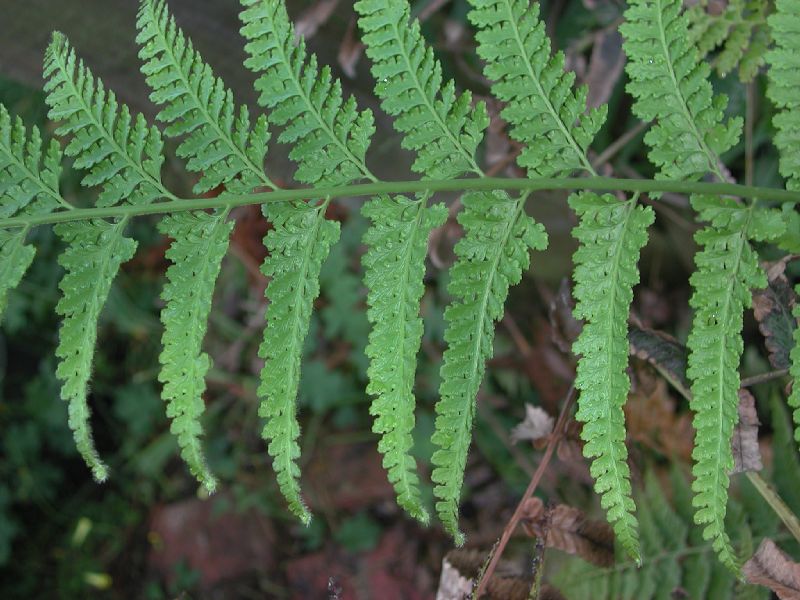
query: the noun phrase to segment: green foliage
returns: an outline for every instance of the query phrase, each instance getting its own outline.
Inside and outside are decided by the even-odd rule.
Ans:
[[[682,2],[678,0],[633,0],[625,13],[625,22],[620,27],[628,60],[626,70],[630,79],[627,89],[635,98],[632,112],[645,121],[656,120],[645,136],[645,142],[651,147],[650,160],[661,170],[658,176],[667,179],[697,179],[708,173],[712,173],[724,181],[718,156],[732,147],[738,142],[743,120],[738,117],[722,122],[728,99],[723,95],[713,96],[708,64],[700,59],[696,48],[689,40],[687,15],[681,12]]]
[[[718,49],[720,50],[713,59],[713,64],[719,76],[726,76],[738,67],[738,75],[741,82],[748,83],[752,82],[765,61],[765,56],[770,40],[766,19],[768,4],[767,0],[730,0],[721,12],[709,10],[708,0],[703,0],[688,8],[686,14],[690,24],[689,39],[697,48],[701,57],[706,56]]]
[[[768,21],[776,46],[766,55],[769,65],[767,94],[779,110],[772,121],[778,131],[773,140],[780,153],[780,172],[787,180],[787,189],[800,190],[800,154],[797,150],[800,145],[800,100],[797,91],[800,86],[800,43],[797,32],[800,27],[800,2],[796,0],[777,0],[775,13],[769,17]]]
[[[237,111],[232,93],[203,60],[169,14],[164,0],[147,0],[141,3],[137,24],[139,31],[137,42],[141,48],[139,55],[144,62],[142,69],[153,92],[150,97],[152,101],[165,106],[157,118],[169,125],[164,132],[170,136],[186,136],[176,151],[178,155],[189,160],[186,167],[202,176],[193,189],[198,194],[210,191],[222,185],[232,191],[247,193],[259,186],[275,187],[264,173],[263,165],[269,139],[266,118],[262,116],[251,131],[249,110],[243,106]]]
[[[596,491],[602,495],[602,504],[613,524],[618,541],[632,557],[639,561],[640,554],[633,500],[631,496],[630,471],[626,461],[625,426],[622,408],[630,389],[630,381],[626,373],[628,358],[627,319],[633,296],[632,289],[639,279],[637,265],[640,250],[647,242],[647,229],[655,219],[651,207],[636,206],[635,199],[622,203],[613,196],[585,193],[571,196],[569,202],[581,220],[572,233],[580,245],[574,256],[574,295],[576,299],[575,317],[587,321],[573,347],[573,352],[580,357],[574,386],[581,392],[577,417],[584,425],[581,436],[586,442],[583,455],[594,459],[591,468]]]
[[[97,333],[97,319],[108,295],[111,284],[121,264],[133,258],[137,243],[123,235],[127,221],[123,220],[113,224],[101,220],[61,224],[56,227],[56,232],[68,246],[58,259],[66,273],[59,286],[63,295],[55,310],[63,318],[56,355],[60,360],[56,373],[63,382],[61,393],[63,399],[68,402],[69,424],[74,433],[77,448],[98,481],[104,481],[108,475],[107,467],[102,463],[94,447],[89,423],[90,415],[87,399],[88,388]]]
[[[569,174],[578,169],[594,172],[586,157],[586,151],[605,119],[607,108],[603,106],[585,113],[587,90],[586,85],[573,92],[574,73],[564,71],[564,55],[561,51],[551,57],[550,43],[545,33],[544,23],[539,19],[539,4],[520,0],[470,0],[474,8],[469,14],[470,21],[477,26],[478,55],[486,61],[485,74],[493,83],[492,90],[496,97],[507,103],[501,114],[512,126],[510,136],[526,145],[518,158],[518,163],[528,171],[529,177],[550,177]]]
[[[182,213],[167,217],[159,224],[159,231],[174,240],[165,256],[173,263],[167,271],[167,281],[162,294],[165,306],[161,314],[164,330],[162,341],[164,349],[159,359],[163,367],[158,379],[164,384],[162,396],[168,402],[167,415],[173,419],[171,429],[176,436],[183,456],[192,473],[212,493],[217,483],[207,469],[200,445],[201,426],[199,420],[204,408],[205,375],[212,364],[209,356],[200,350],[211,308],[214,286],[234,223],[227,220],[227,211],[213,214],[203,213]]]
[[[426,522],[413,456],[415,362],[423,330],[420,312],[428,237],[448,214],[441,203],[429,203],[436,188],[467,190],[458,219],[464,230],[451,271],[439,400],[436,407],[432,480],[440,519],[459,544],[458,510],[478,394],[510,287],[520,281],[533,251],[545,249],[548,235],[524,210],[530,191],[513,198],[505,190],[520,182],[486,179],[476,155],[489,121],[485,107],[443,80],[443,70],[404,1],[361,0],[356,5],[383,109],[391,116],[427,188],[377,180],[365,163],[374,125],[372,113],[343,98],[342,87],[296,37],[284,4],[278,0],[243,0],[242,29],[264,116],[252,119],[178,28],[162,0],[142,0],[138,17],[140,58],[167,136],[180,138],[178,153],[198,177],[195,193],[225,188],[218,199],[181,201],[161,183],[162,144],[160,131],[121,105],[77,57],[63,36],[55,33],[45,57],[46,94],[58,135],[69,139],[64,152],[84,174],[83,185],[100,187],[95,208],[74,208],[59,191],[61,151],[57,141],[42,149],[41,134],[0,108],[0,307],[32,262],[35,250],[24,243],[31,228],[52,223],[67,247],[58,261],[65,269],[57,311],[62,316],[57,369],[78,449],[99,480],[108,474],[91,441],[88,391],[99,317],[121,264],[133,256],[137,243],[123,234],[131,218],[158,212],[167,214],[158,229],[172,239],[165,289],[160,382],[181,452],[191,471],[210,491],[215,488],[201,449],[203,394],[211,359],[202,350],[215,284],[234,224],[228,220],[232,207],[262,202],[272,226],[264,241],[269,253],[261,270],[268,277],[266,326],[259,354],[265,360],[258,392],[269,454],[291,510],[305,523],[311,519],[300,494],[298,396],[302,358],[324,263],[340,235],[339,222],[326,218],[332,197],[367,193],[364,268],[370,322],[368,384],[384,464],[404,509]],[[765,284],[751,242],[773,241],[788,252],[797,247],[795,195],[763,189],[693,183],[708,176],[728,180],[719,156],[737,145],[742,119],[725,119],[726,97],[713,95],[709,66],[701,60],[679,0],[633,0],[622,27],[635,115],[655,122],[644,138],[663,185],[644,188],[657,193],[683,187],[706,226],[698,234],[697,272],[692,276],[694,319],[688,345],[696,430],[694,501],[684,501],[679,520],[664,501],[647,493],[638,531],[631,492],[622,407],[628,391],[626,326],[639,257],[655,214],[633,199],[583,192],[569,200],[579,218],[575,264],[576,316],[587,321],[574,349],[580,357],[575,385],[581,391],[578,414],[601,501],[624,549],[636,558],[643,551],[642,584],[657,596],[682,581],[686,588],[711,598],[732,585],[733,574],[717,569],[701,580],[709,565],[701,552],[673,561],[687,543],[698,546],[700,533],[685,533],[689,507],[724,563],[735,570],[737,561],[726,530],[731,431],[736,423],[743,310],[750,304],[750,289]],[[566,179],[578,172],[595,176],[588,151],[606,117],[606,107],[586,110],[587,88],[573,89],[575,75],[564,70],[564,54],[553,55],[537,5],[523,0],[471,0],[479,54],[512,136],[522,147],[518,161],[534,184],[557,176],[553,187],[588,188],[585,179]],[[790,191],[800,182],[800,126],[797,101],[797,0],[780,0],[769,23],[777,46],[770,53],[770,96],[778,106],[776,143]],[[280,191],[263,170],[270,124],[276,127],[297,168],[295,179],[311,189]],[[719,63],[751,62],[737,25],[729,29]],[[621,569],[612,588],[627,598],[638,573]],[[748,198],[791,200],[781,210],[733,198],[739,192]],[[664,546],[671,552],[664,570],[647,561]],[[350,280],[345,297],[351,307],[360,302]],[[797,384],[789,400],[800,416]],[[795,380],[800,361],[795,347],[791,355]],[[592,178],[598,189],[609,189],[608,179]],[[317,359],[314,372],[328,374],[328,367]],[[725,197],[702,194],[709,189],[731,192]],[[643,189],[619,180],[620,190]]]
[[[511,199],[504,193],[469,193],[463,197],[464,209],[458,220],[466,234],[455,246],[457,261],[452,268],[448,290],[455,300],[444,312],[448,326],[444,335],[447,345],[441,369],[440,399],[436,406],[436,429],[432,439],[437,448],[432,457],[434,468],[431,478],[436,485],[434,492],[438,500],[436,509],[445,527],[455,538],[458,545],[464,544],[464,537],[458,527],[458,505],[470,442],[477,395],[483,378],[486,360],[491,357],[494,335],[494,323],[502,317],[509,287],[519,282],[523,272],[529,265],[529,251],[546,249],[547,237],[544,228],[524,212],[524,198]]]

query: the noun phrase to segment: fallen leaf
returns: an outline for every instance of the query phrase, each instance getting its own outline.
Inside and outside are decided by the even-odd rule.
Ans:
[[[586,75],[585,82],[588,86],[587,107],[594,108],[606,103],[610,97],[621,75],[625,62],[625,55],[622,50],[622,36],[615,28],[602,31],[595,35],[594,43]]]
[[[295,22],[295,35],[297,39],[302,37],[307,40],[314,36],[321,25],[325,23],[333,13],[337,5],[339,0],[320,0],[303,12]]]
[[[352,79],[356,76],[355,68],[363,53],[365,46],[356,36],[356,20],[353,16],[348,24],[348,28],[344,38],[340,44],[337,56],[337,60],[339,65],[346,76]]]
[[[690,397],[690,385],[686,373],[688,354],[687,348],[671,336],[662,332],[631,325],[629,329],[629,340],[631,354],[649,363],[674,387],[686,398]]]
[[[790,363],[789,355],[793,345],[793,331],[797,324],[792,312],[796,302],[796,296],[785,274],[786,260],[764,265],[768,275],[768,287],[753,292],[753,304],[754,314],[760,330],[765,340],[765,344],[768,351],[770,364],[776,369],[784,369],[789,367]]]
[[[514,427],[511,431],[510,438],[512,443],[517,443],[524,440],[536,441],[549,436],[553,429],[555,421],[546,411],[539,407],[526,403],[525,408],[525,417],[523,421]]]
[[[758,426],[760,425],[755,408],[755,400],[752,394],[746,389],[739,389],[739,421],[733,432],[732,441],[732,451],[734,458],[734,465],[733,474],[747,471],[761,471],[763,467],[758,441]]]
[[[546,546],[558,549],[581,558],[600,567],[610,567],[614,562],[614,536],[612,528],[604,521],[589,520],[584,513],[576,508],[561,504],[546,508],[541,499],[534,497],[525,502],[522,524],[529,536],[545,539]]]
[[[562,278],[558,291],[550,304],[548,313],[551,326],[551,337],[555,345],[564,353],[571,353],[572,345],[579,335],[582,329],[582,324],[573,317],[574,305],[568,278]]]
[[[755,553],[745,564],[743,568],[743,573],[749,583],[765,586],[775,592],[780,600],[800,600],[800,564],[793,562],[771,539],[764,539]]]

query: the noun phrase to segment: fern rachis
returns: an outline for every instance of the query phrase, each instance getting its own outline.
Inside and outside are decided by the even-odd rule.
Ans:
[[[655,123],[646,137],[658,181],[599,178],[592,168],[588,150],[605,119],[606,107],[586,110],[586,87],[577,88],[560,52],[553,55],[536,5],[523,0],[470,0],[479,53],[513,138],[523,146],[519,161],[529,179],[490,179],[481,171],[478,148],[488,124],[485,106],[449,82],[404,1],[361,0],[356,6],[381,104],[403,137],[402,146],[415,153],[416,182],[382,182],[367,168],[367,152],[374,130],[373,114],[343,96],[341,83],[297,42],[284,5],[277,0],[243,0],[242,28],[264,115],[252,120],[179,29],[162,0],[142,0],[138,21],[143,69],[167,136],[180,138],[178,154],[198,177],[195,193],[225,186],[219,198],[179,199],[161,183],[162,145],[160,131],[133,115],[96,81],[62,36],[56,35],[46,56],[47,98],[59,136],[70,137],[65,152],[85,174],[82,184],[101,188],[95,207],[75,208],[59,192],[61,150],[0,108],[0,309],[34,257],[34,247],[24,242],[32,227],[51,224],[68,245],[60,260],[66,269],[58,311],[63,317],[58,370],[79,449],[99,480],[107,474],[91,442],[87,390],[100,312],[119,266],[132,257],[137,243],[124,235],[129,220],[140,215],[164,213],[159,229],[173,238],[164,292],[162,372],[163,393],[182,454],[193,474],[211,491],[215,482],[203,459],[200,422],[209,357],[201,351],[215,286],[233,224],[232,207],[260,203],[274,227],[263,240],[270,253],[261,270],[269,279],[259,409],[278,481],[292,511],[306,523],[310,517],[299,487],[300,428],[295,409],[302,355],[324,260],[339,237],[339,224],[325,216],[330,202],[342,196],[368,196],[362,213],[370,219],[363,262],[370,324],[368,386],[384,464],[402,507],[424,523],[427,519],[413,457],[415,363],[423,328],[420,312],[428,235],[447,217],[445,207],[431,198],[437,191],[466,191],[458,221],[465,227],[451,272],[440,398],[436,406],[432,478],[439,517],[459,543],[458,511],[477,397],[510,286],[520,281],[533,251],[545,248],[548,235],[524,210],[531,192],[541,189],[585,190],[569,199],[579,218],[575,264],[576,315],[587,322],[574,348],[578,362],[579,415],[597,489],[622,546],[635,557],[639,547],[621,409],[628,391],[626,328],[640,253],[654,212],[637,204],[639,193],[688,193],[703,222],[691,304],[696,312],[689,344],[696,440],[696,515],[724,562],[735,569],[735,558],[724,527],[730,431],[735,423],[742,312],[749,303],[749,290],[764,283],[751,242],[794,243],[790,207],[797,202],[798,105],[791,65],[797,55],[792,30],[794,0],[779,0],[779,18],[769,18],[777,46],[769,55],[771,95],[778,106],[776,141],[790,192],[729,184],[720,157],[738,142],[741,120],[724,118],[726,98],[713,95],[708,69],[688,43],[688,21],[677,0],[633,0],[623,25],[635,114]],[[283,128],[278,141],[288,145],[297,169],[294,179],[310,188],[279,190],[263,169],[271,125]],[[642,530],[646,553],[652,549],[654,515],[645,512]],[[797,379],[799,335],[795,332],[792,374]],[[634,192],[634,197],[598,196],[600,190]],[[785,201],[784,212],[754,202]],[[710,174],[719,183],[696,183]],[[789,403],[799,405],[796,384]]]

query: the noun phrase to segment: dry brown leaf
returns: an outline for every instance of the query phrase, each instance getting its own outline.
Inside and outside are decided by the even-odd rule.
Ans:
[[[744,564],[743,573],[749,583],[765,586],[775,592],[781,600],[800,600],[800,564],[793,562],[771,539],[764,539],[754,555]]]
[[[625,62],[625,55],[622,51],[622,36],[615,28],[599,32],[595,36],[594,43],[586,75],[585,82],[588,86],[587,107],[594,108],[606,103],[610,97],[621,75]]]
[[[793,330],[796,325],[796,320],[792,313],[796,300],[796,296],[785,274],[785,267],[791,255],[784,259],[764,265],[768,278],[768,287],[753,292],[753,303],[754,315],[758,323],[759,329],[764,337],[766,347],[769,353],[769,360],[774,369],[787,369],[790,363],[789,354],[793,345]]]
[[[550,304],[549,313],[552,340],[563,353],[571,353],[572,344],[576,340],[582,329],[582,324],[573,317],[574,303],[571,294],[571,287],[568,279],[564,278],[561,282],[557,293]]]
[[[517,443],[524,440],[536,441],[549,436],[552,431],[555,422],[553,417],[540,407],[526,403],[525,408],[525,419],[511,430],[510,437],[512,443]]]
[[[760,425],[755,408],[755,400],[752,394],[746,389],[739,389],[739,421],[733,433],[732,440],[732,451],[734,458],[734,465],[733,474],[747,471],[761,471],[763,467],[758,441],[758,426]]]
[[[349,23],[347,31],[343,40],[339,47],[337,58],[338,63],[346,76],[352,79],[356,76],[355,68],[359,61],[363,53],[365,46],[356,36],[356,20],[353,16]]]
[[[321,25],[325,23],[331,16],[336,8],[339,0],[319,0],[302,13],[295,23],[295,34],[297,39],[303,37],[307,40],[314,36]]]
[[[591,563],[601,567],[611,566],[614,561],[614,538],[613,531],[606,521],[589,520],[582,511],[569,506],[560,504],[553,507],[545,507],[541,499],[534,497],[526,501],[522,523],[526,532],[533,537],[544,538],[546,546],[559,549],[570,554],[578,556]]]

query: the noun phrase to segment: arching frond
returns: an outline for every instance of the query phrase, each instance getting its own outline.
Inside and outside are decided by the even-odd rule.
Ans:
[[[364,33],[362,40],[367,46],[367,55],[373,60],[372,73],[378,83],[375,89],[385,111],[396,118],[393,123],[394,127],[404,135],[402,145],[418,153],[412,169],[432,179],[456,177],[466,172],[482,173],[473,156],[488,124],[488,115],[482,102],[472,109],[470,91],[457,97],[452,79],[442,88],[442,69],[431,48],[425,44],[417,19],[411,21],[408,0],[362,0],[353,5],[360,15],[359,25]]]
[[[631,0],[620,29],[625,39],[624,48],[628,58],[626,70],[630,79],[627,89],[636,99],[632,109],[640,119],[657,121],[646,134],[645,141],[651,148],[650,159],[660,170],[659,177],[667,179],[697,179],[711,172],[724,181],[718,157],[735,145],[741,132],[742,118],[723,119],[728,98],[723,95],[714,96],[709,78],[710,68],[698,55],[697,48],[690,42],[687,16],[682,11],[682,0]]]
[[[774,142],[780,153],[780,172],[787,180],[787,189],[800,190],[800,97],[797,92],[800,88],[800,40],[798,36],[800,29],[800,0],[775,0],[776,11],[767,19],[776,45],[767,55],[769,65],[767,94],[779,110],[773,119],[773,123],[778,131],[774,138]]]
[[[193,475],[212,493],[217,483],[205,464],[200,439],[202,428],[199,420],[204,410],[203,393],[205,389],[205,376],[211,365],[211,359],[201,350],[211,306],[214,287],[234,223],[227,220],[227,210],[221,213],[179,213],[166,218],[158,225],[161,232],[174,240],[165,256],[173,263],[167,271],[167,282],[161,295],[166,304],[161,314],[164,330],[162,340],[164,348],[160,356],[162,368],[158,379],[164,384],[163,397],[168,403],[167,416],[173,419],[171,430],[177,437],[181,452]]]
[[[429,234],[433,228],[442,225],[447,216],[447,209],[440,204],[427,208],[424,200],[411,200],[401,196],[393,199],[381,197],[370,200],[361,211],[373,222],[363,238],[369,249],[362,261],[365,269],[364,281],[368,289],[369,320],[373,324],[366,352],[370,359],[368,393],[376,395],[369,412],[375,417],[373,430],[382,436],[378,449],[384,454],[383,464],[398,495],[398,504],[423,523],[428,521],[428,515],[420,501],[415,463],[411,453],[415,402],[413,393],[414,375],[423,329],[419,311],[420,300],[424,291],[425,259]]]
[[[299,470],[295,462],[301,453],[298,445],[299,429],[295,412],[302,348],[308,329],[313,302],[319,294],[319,277],[321,266],[331,247],[339,239],[340,229],[338,223],[324,218],[328,202],[316,206],[304,203],[275,205],[269,209],[269,216],[275,228],[268,233],[264,241],[270,253],[261,270],[271,280],[266,291],[270,304],[267,314],[267,325],[259,354],[265,361],[258,393],[264,399],[258,413],[267,420],[263,436],[270,441],[268,450],[273,459],[280,487],[292,511],[306,524],[311,518],[300,496],[299,483]]]
[[[131,259],[135,252],[137,242],[124,236],[125,219],[113,224],[100,220],[61,224],[54,229],[68,247],[59,257],[59,263],[66,272],[60,283],[62,297],[55,310],[63,317],[56,354],[60,360],[56,373],[63,382],[61,396],[68,402],[69,425],[74,434],[78,450],[91,469],[96,480],[105,481],[108,471],[95,450],[90,429],[90,413],[87,401],[88,387],[97,335],[97,322],[113,281],[122,263]]]
[[[320,71],[315,54],[307,58],[304,40],[296,41],[294,29],[288,17],[284,3],[273,0],[240,0],[245,9],[240,15],[243,25],[241,32],[248,41],[245,48],[249,55],[244,65],[260,76],[256,82],[256,89],[260,94],[259,103],[270,109],[269,118],[271,122],[284,128],[279,140],[293,146],[289,155],[299,166],[294,178],[301,182],[311,184],[323,182],[330,185],[346,183],[369,175],[363,162],[374,128],[373,116],[369,109],[359,113],[354,97],[343,102],[341,83],[332,78],[330,67],[326,65]]]
[[[458,218],[466,233],[456,246],[457,263],[452,267],[448,290],[454,299],[444,315],[448,325],[445,335],[447,345],[441,369],[440,399],[436,406],[435,432],[432,440],[437,448],[432,457],[434,492],[438,500],[436,509],[447,531],[455,537],[457,544],[462,545],[465,539],[458,527],[458,507],[472,431],[476,399],[483,377],[486,361],[493,353],[494,323],[502,317],[509,288],[520,281],[524,270],[529,266],[529,250],[543,250],[547,244],[545,229],[524,212],[524,198],[512,200],[503,192],[466,194],[463,199],[464,209]]]
[[[474,9],[469,13],[469,20],[477,26],[478,54],[486,61],[485,74],[493,83],[492,90],[496,97],[508,103],[501,114],[512,126],[511,137],[526,145],[518,159],[519,165],[526,168],[530,177],[550,177],[569,174],[577,170],[594,172],[586,156],[587,149],[606,117],[607,107],[603,106],[586,112],[587,86],[573,89],[575,74],[564,70],[564,54],[560,51],[551,57],[551,45],[539,16],[539,3],[527,0],[469,0]]]
[[[728,497],[729,475],[734,463],[730,443],[733,429],[738,421],[739,364],[743,348],[741,335],[744,309],[752,304],[751,288],[766,286],[766,277],[758,265],[758,258],[748,242],[753,208],[739,207],[734,201],[697,195],[693,199],[693,206],[710,225],[696,234],[696,239],[702,248],[695,258],[697,270],[690,279],[694,291],[690,303],[695,312],[692,329],[686,344],[690,350],[687,373],[692,382],[692,399],[690,406],[695,414],[694,425],[696,432],[694,458],[693,504],[696,508],[695,521],[704,526],[704,538],[711,541],[722,562],[734,570],[738,570],[738,561],[732,549],[724,525]]]
[[[177,26],[174,19],[169,13],[164,0],[142,0],[137,21],[139,33],[136,40],[140,47],[139,57],[144,61],[142,69],[153,92],[150,97],[152,101],[165,107],[157,117],[168,125],[165,133],[170,136],[186,136],[178,148],[178,155],[188,160],[187,168],[202,175],[194,188],[196,193],[203,193],[223,185],[230,191],[246,193],[260,186],[275,187],[264,172],[263,165],[269,139],[266,118],[261,116],[251,132],[251,119],[246,106],[236,109],[233,94],[220,78],[215,77],[212,70]]]
[[[623,203],[611,195],[600,196],[590,193],[571,195],[569,203],[581,220],[572,235],[581,243],[574,256],[574,294],[576,301],[575,317],[587,320],[573,347],[573,352],[580,357],[575,384],[580,391],[577,418],[584,423],[581,436],[585,440],[584,455],[594,459],[590,470],[596,482],[595,486],[621,545],[637,561],[641,559],[627,457],[623,405],[630,389],[630,381],[626,372],[628,361],[627,320],[633,296],[632,289],[639,279],[637,264],[640,251],[647,241],[647,229],[655,219],[651,207],[636,206],[634,199]]]
[[[65,150],[67,155],[75,158],[75,167],[89,171],[82,181],[85,186],[102,186],[102,191],[97,201],[97,206],[110,206],[122,202],[133,204],[148,203],[160,198],[175,198],[162,186],[160,172],[163,161],[161,136],[157,128],[148,126],[142,114],[133,119],[127,106],[119,105],[113,92],[106,91],[102,83],[96,80],[86,66],[79,60],[63,35],[55,33],[46,53],[44,74],[50,118],[61,123],[56,133],[63,136],[71,135],[71,139]]]

